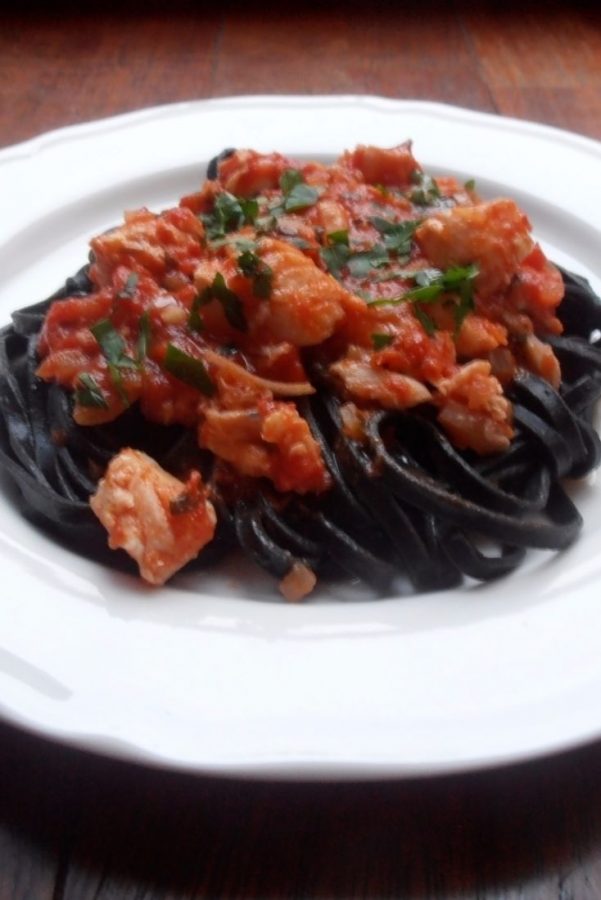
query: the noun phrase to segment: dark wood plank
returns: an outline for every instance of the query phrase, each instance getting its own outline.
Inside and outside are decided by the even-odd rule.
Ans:
[[[2,99],[0,106],[0,144],[4,145],[26,139],[51,128],[108,116],[134,109],[210,95],[218,34],[221,20],[220,13],[209,11],[200,15],[176,9],[172,17],[161,13],[141,15],[127,11],[121,14],[94,12],[87,15],[45,12],[34,16],[6,15],[0,29],[0,72]]]
[[[19,900],[27,898],[36,898],[36,900],[54,900],[58,865],[56,848],[51,845],[45,846],[26,837],[19,831],[13,820],[8,823],[0,823],[0,900]]]
[[[519,15],[510,8],[481,8],[463,13],[462,17],[480,63],[482,76],[500,113],[538,121],[579,132],[595,138],[601,138],[601,9],[550,3],[543,8],[526,4]]]
[[[57,881],[65,849],[63,820],[58,823],[50,798],[53,789],[49,781],[45,758],[37,742],[7,726],[0,726],[0,900],[24,900],[29,897],[38,900],[54,900]],[[59,763],[52,778],[57,784],[64,780],[64,763]]]
[[[277,91],[281,93],[372,93],[387,96],[436,100],[543,121],[599,137],[601,116],[601,13],[548,9],[543,17],[537,10],[517,15],[512,11],[482,8],[467,12],[433,4],[404,12],[402,18],[391,16],[390,4],[379,4],[367,11],[356,5],[349,10],[333,4],[294,15],[266,5],[259,16],[252,4],[228,10],[193,12],[176,6],[172,14],[103,13],[23,16],[7,16],[0,32],[0,68],[4,97],[0,109],[0,141],[4,144],[27,138],[51,127],[96,118],[148,105],[205,96]]]
[[[0,144],[14,143],[56,126],[89,120],[145,106],[206,96],[259,93],[370,93],[395,97],[431,99],[489,111],[495,108],[457,14],[436,3],[429,18],[420,11],[407,11],[401,19],[392,22],[389,4],[379,4],[367,11],[358,4],[338,8],[335,4],[291,14],[275,4],[267,4],[258,11],[256,4],[224,6],[223,11],[192,13],[175,5],[172,15],[92,12],[85,16],[71,13],[7,16],[0,32],[0,70],[4,95],[0,110]]]
[[[214,90],[216,94],[245,94],[276,90],[280,93],[369,93],[400,98],[416,98],[458,103],[477,109],[490,110],[494,107],[459,18],[449,5],[425,4],[432,9],[431,15],[424,15],[423,8],[406,7],[401,14],[391,14],[391,4],[377,3],[364,6],[356,4],[349,8],[332,3],[291,14],[279,5],[268,5],[265,17],[258,17],[250,10],[227,14],[216,68]]]
[[[53,900],[153,900],[160,898],[232,898],[391,897],[442,900],[458,894],[471,900],[598,900],[601,883],[601,747],[597,745],[558,757],[508,769],[454,777],[379,784],[274,784],[196,778],[171,772],[159,772],[90,756],[19,733],[7,726],[0,726],[0,770],[3,774],[0,810],[10,842],[0,842],[0,897],[21,900],[51,897],[50,885],[58,869],[59,876]]]

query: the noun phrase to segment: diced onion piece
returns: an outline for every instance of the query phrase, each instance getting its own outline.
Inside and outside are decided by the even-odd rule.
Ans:
[[[269,391],[275,396],[287,396],[292,397],[305,396],[315,393],[315,389],[308,381],[302,382],[286,382],[267,379],[250,372],[242,366],[230,359],[224,357],[212,350],[205,348],[202,353],[206,361],[215,367],[228,374],[246,381],[258,387]]]
[[[313,571],[305,565],[296,561],[284,578],[280,581],[279,586],[280,591],[287,601],[292,602],[297,602],[301,600],[314,589],[316,582],[316,577]]]

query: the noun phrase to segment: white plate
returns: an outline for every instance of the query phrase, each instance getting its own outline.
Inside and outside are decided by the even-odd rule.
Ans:
[[[210,576],[186,575],[158,592],[79,557],[49,541],[18,515],[6,494],[0,495],[0,556],[3,587],[0,603],[0,706],[6,718],[46,735],[133,760],[204,772],[266,776],[364,778],[456,771],[519,760],[601,736],[600,488],[593,478],[574,489],[587,526],[575,546],[560,555],[533,552],[518,573],[497,583],[423,596],[372,601],[366,592],[350,585],[299,607],[279,603],[271,581],[241,564]],[[537,234],[553,257],[601,284],[599,183],[601,144],[546,127],[433,104],[350,97],[258,97],[200,102],[153,109],[56,132],[0,152],[0,190],[4,213],[0,220],[0,323],[8,320],[10,311],[47,295],[86,258],[88,237],[118,221],[124,208],[167,206],[199,184],[207,159],[226,146],[245,146],[307,156],[331,156],[361,141],[390,146],[412,136],[417,157],[429,170],[475,177],[485,195],[514,195],[533,220]]]

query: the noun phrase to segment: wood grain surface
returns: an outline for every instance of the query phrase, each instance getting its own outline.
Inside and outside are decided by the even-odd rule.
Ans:
[[[285,784],[197,778],[136,767],[79,752],[0,724],[0,900],[191,900],[195,898],[465,898],[489,900],[599,900],[601,896],[601,744],[524,765],[455,777],[375,784]],[[0,14],[0,145],[5,146],[53,128],[155,104],[229,94],[270,93],[371,93],[394,97],[431,99],[543,122],[601,139],[601,13],[584,6],[483,3],[358,4],[211,4],[148,4],[88,5],[84,14],[73,4],[8,9]],[[550,173],[550,177],[575,177],[573,173]]]

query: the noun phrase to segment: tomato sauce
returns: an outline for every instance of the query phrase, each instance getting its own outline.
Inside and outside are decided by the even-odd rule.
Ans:
[[[426,175],[407,143],[391,149],[360,146],[331,165],[295,162],[279,154],[239,150],[220,163],[218,177],[159,215],[144,209],[126,214],[122,225],[92,239],[91,295],[55,301],[47,316],[39,346],[39,375],[74,391],[74,417],[82,426],[111,421],[137,401],[146,417],[160,424],[180,423],[197,430],[200,445],[211,450],[242,476],[267,477],[280,491],[319,492],[328,489],[329,477],[318,447],[293,399],[314,391],[312,369],[316,365],[337,395],[360,410],[358,421],[373,408],[413,408],[427,402],[437,409],[440,423],[457,446],[485,454],[505,450],[513,435],[510,405],[503,388],[521,366],[556,382],[560,367],[547,344],[541,352],[537,337],[562,330],[555,313],[563,292],[562,278],[533,239],[527,218],[512,200],[481,201],[472,185]]]

